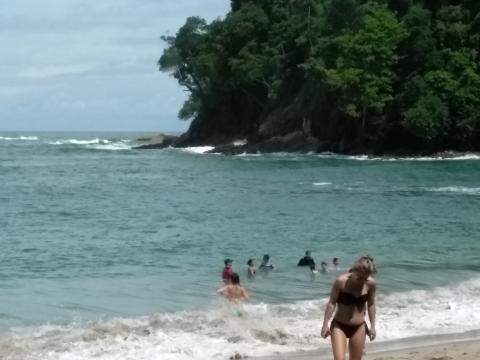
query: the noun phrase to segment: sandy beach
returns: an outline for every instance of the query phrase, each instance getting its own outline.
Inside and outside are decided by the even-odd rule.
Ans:
[[[363,358],[366,360],[475,360],[480,359],[480,341],[476,340],[472,341],[459,342],[432,346],[406,349],[405,350],[390,352],[384,352],[368,354]]]
[[[454,339],[449,342],[443,340],[444,336],[441,335],[438,343],[434,345],[427,345],[429,337],[414,343],[410,342],[409,346],[407,342],[396,342],[377,344],[372,343],[367,345],[366,353],[362,360],[476,360],[480,359],[480,338],[460,339]],[[259,358],[257,360],[332,360],[333,358],[330,349],[321,349],[321,350],[283,354]],[[395,347],[401,345],[400,349]]]

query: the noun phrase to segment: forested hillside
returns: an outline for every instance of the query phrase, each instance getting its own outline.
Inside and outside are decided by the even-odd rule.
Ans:
[[[255,143],[297,134],[297,139],[314,140],[317,151],[360,152],[431,152],[445,150],[480,150],[480,0],[368,0],[232,0],[230,12],[224,18],[208,23],[199,17],[190,17],[174,37],[163,37],[168,45],[158,63],[160,70],[170,72],[191,94],[179,112],[180,118],[193,120],[189,130],[182,138],[183,143],[219,143],[233,139],[246,138]]]

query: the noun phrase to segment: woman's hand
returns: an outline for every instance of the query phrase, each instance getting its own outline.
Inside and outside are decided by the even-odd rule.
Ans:
[[[371,341],[373,341],[376,337],[376,331],[375,327],[373,327],[369,329],[369,334],[368,334]]]
[[[328,324],[327,324],[323,326],[321,332],[321,337],[326,339],[327,337],[331,335],[331,332],[329,326],[328,328]]]

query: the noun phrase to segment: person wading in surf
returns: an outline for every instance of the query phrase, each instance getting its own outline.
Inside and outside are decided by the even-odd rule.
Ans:
[[[369,256],[363,256],[355,262],[349,273],[338,276],[333,285],[328,303],[326,307],[321,334],[322,338],[327,338],[330,334],[334,360],[345,360],[348,340],[349,360],[361,360],[364,350],[366,336],[367,334],[372,342],[376,338],[375,320],[376,312],[375,301],[376,283],[373,276],[376,272],[376,269],[373,258]],[[370,328],[368,328],[365,320],[365,311],[367,307],[370,324]],[[329,322],[333,314],[334,316],[329,327]]]
[[[240,281],[238,273],[232,273],[230,279],[231,283],[223,287],[216,292],[222,295],[228,300],[233,303],[239,303],[245,301],[249,299],[248,293],[246,289],[240,285]]]

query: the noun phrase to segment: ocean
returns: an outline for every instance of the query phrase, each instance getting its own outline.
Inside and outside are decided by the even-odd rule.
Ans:
[[[328,341],[319,338],[324,307],[333,280],[361,254],[372,254],[378,267],[377,342],[429,335],[469,332],[480,328],[480,155],[466,154],[445,158],[375,158],[329,154],[261,154],[230,156],[203,153],[209,148],[133,150],[134,140],[145,133],[0,133],[0,358],[10,360],[227,359],[237,351],[250,357],[330,347]],[[216,295],[226,257],[234,259],[233,265],[251,296],[250,303],[232,308]],[[338,256],[341,270],[315,275],[295,265],[308,248],[318,264]],[[258,266],[263,254],[269,254],[276,270],[246,278],[247,260],[252,257]]]

